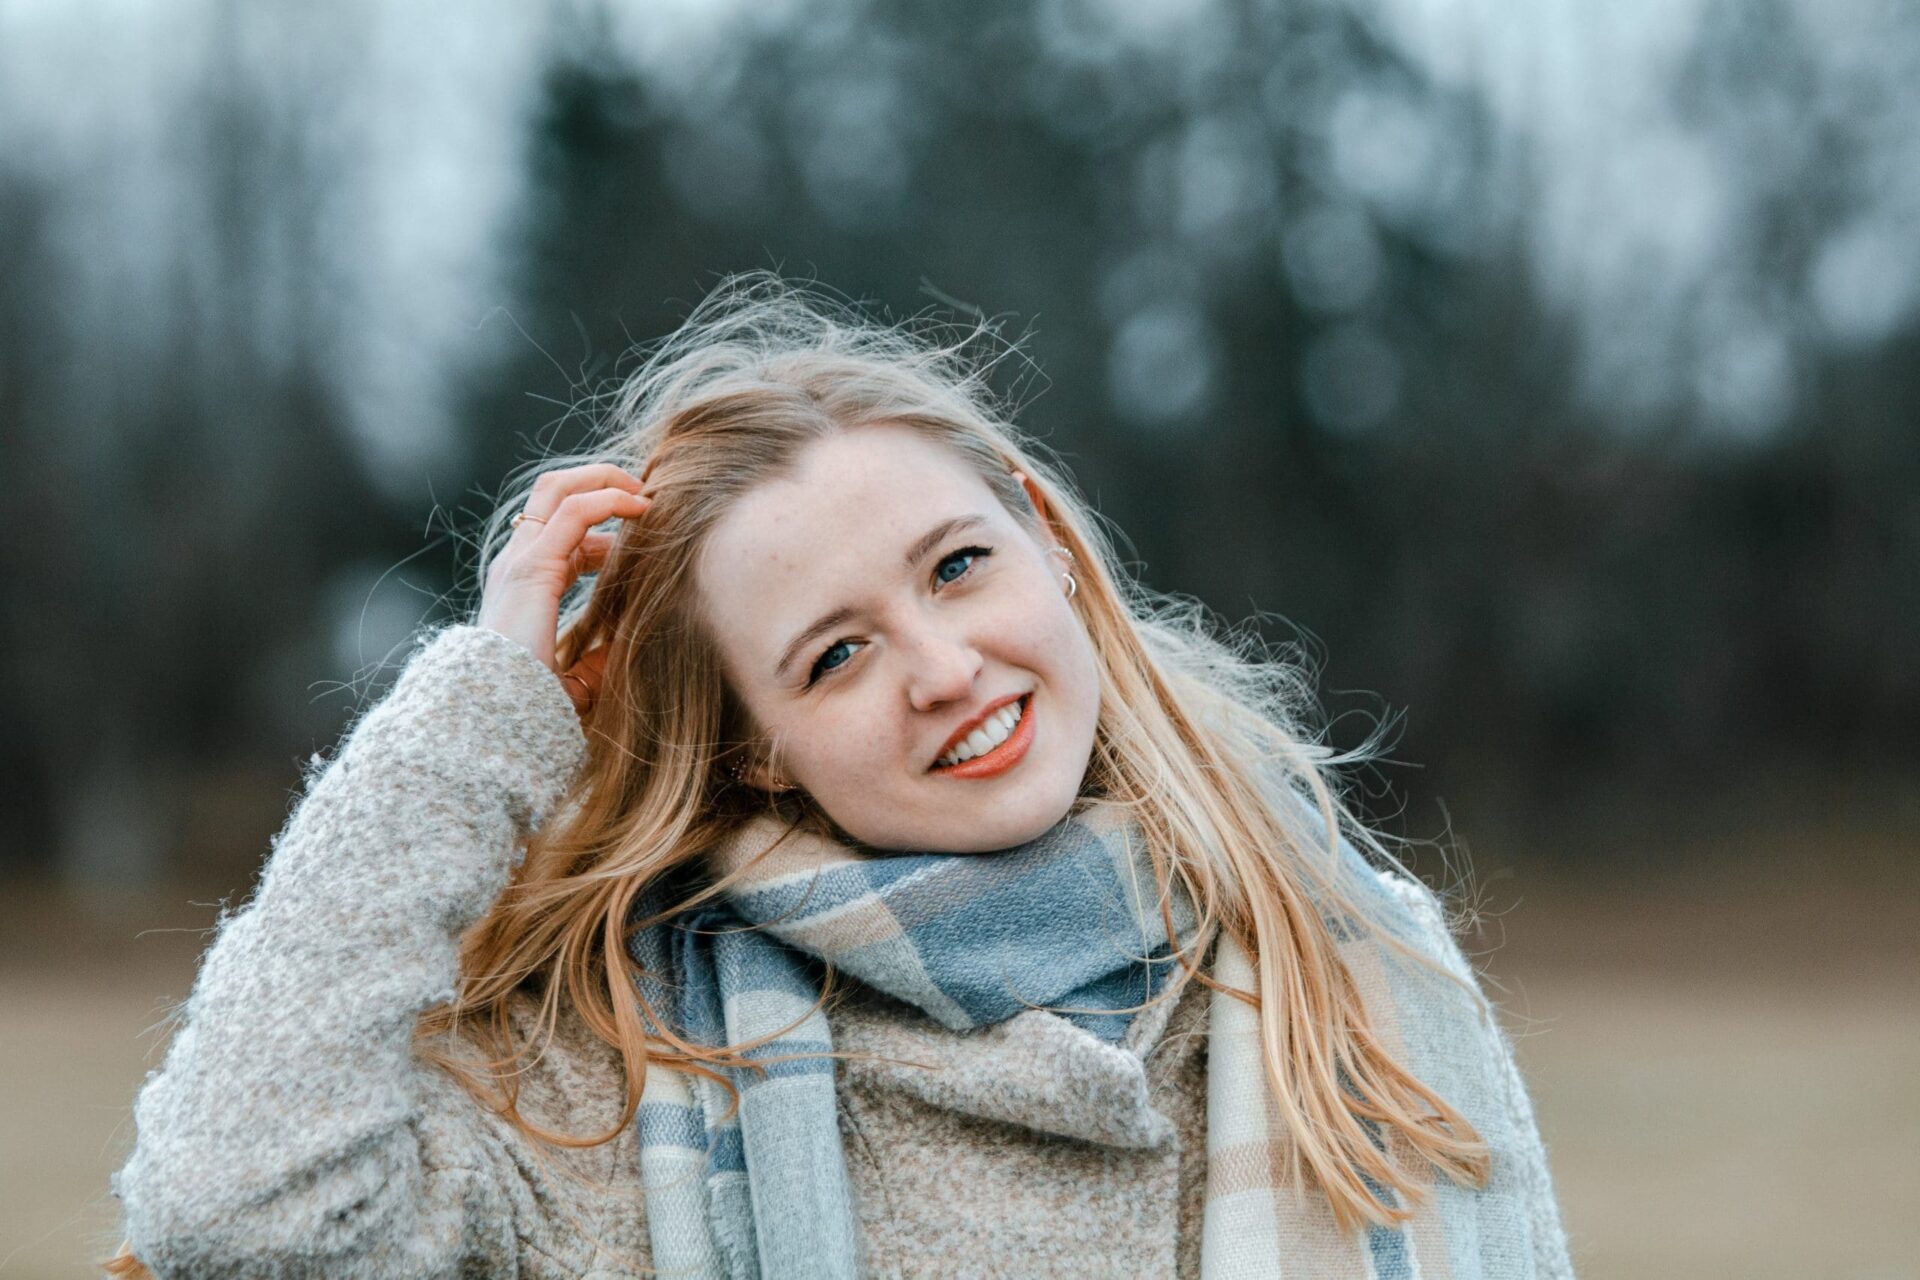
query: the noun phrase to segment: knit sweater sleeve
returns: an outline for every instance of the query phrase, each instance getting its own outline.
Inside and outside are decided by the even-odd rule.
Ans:
[[[546,819],[585,757],[585,739],[562,684],[527,648],[490,629],[457,625],[426,635],[388,696],[356,724],[335,759],[316,775],[280,834],[251,903],[220,922],[160,1071],[150,1074],[135,1103],[136,1146],[113,1181],[131,1248],[157,1276],[408,1276],[511,1273],[529,1197],[516,1183],[516,1156],[493,1118],[411,1051],[416,1014],[454,994],[458,936],[496,900],[529,835]]]
[[[1534,1233],[1533,1237],[1535,1274],[1543,1280],[1573,1280],[1574,1273],[1545,1147],[1539,1132],[1530,1096],[1519,1072],[1513,1046],[1504,1029],[1495,1028],[1500,1044],[1510,1116],[1516,1131],[1525,1143],[1529,1158],[1522,1170]]]
[[[1531,1236],[1532,1274],[1542,1280],[1573,1280],[1574,1274],[1548,1159],[1529,1093],[1520,1073],[1512,1041],[1496,1017],[1490,1020],[1488,1051],[1497,1060],[1495,1087],[1502,1095],[1519,1156],[1515,1170]],[[1437,899],[1428,888],[1391,872],[1381,872],[1382,878],[1409,907],[1425,936],[1426,948],[1459,977],[1481,989],[1466,955],[1448,927]]]

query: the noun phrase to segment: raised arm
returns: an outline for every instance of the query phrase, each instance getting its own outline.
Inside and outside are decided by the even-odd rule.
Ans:
[[[449,1097],[410,1052],[416,1015],[454,993],[457,938],[497,897],[530,832],[545,818],[586,752],[579,721],[556,676],[523,646],[489,629],[459,625],[431,637],[310,788],[282,832],[252,903],[223,921],[203,964],[162,1070],[150,1076],[136,1103],[137,1146],[114,1180],[132,1250],[158,1275],[450,1275],[501,1226],[511,1249],[511,1192],[483,1176],[491,1143],[477,1106],[428,1125],[439,1143],[472,1150],[422,1153],[420,1121],[429,1100]]]
[[[458,939],[497,899],[528,838],[561,799],[587,753],[579,717],[591,700],[593,664],[579,663],[562,678],[553,671],[558,600],[571,582],[606,553],[612,536],[590,532],[597,522],[646,510],[637,479],[604,464],[548,473],[536,483],[531,508],[492,567],[477,625],[448,627],[425,638],[385,700],[360,721],[333,762],[315,779],[280,835],[253,901],[218,927],[162,1069],[148,1079],[135,1104],[136,1148],[113,1180],[133,1253],[159,1276],[421,1276],[517,1273],[520,1241],[544,1209],[511,1132],[411,1052],[418,1013],[454,996]]]

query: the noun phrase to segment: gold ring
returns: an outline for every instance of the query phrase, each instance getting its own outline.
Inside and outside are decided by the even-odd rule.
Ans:
[[[510,528],[517,529],[523,521],[527,521],[542,524],[546,523],[546,518],[532,515],[523,510],[515,515],[510,522]]]

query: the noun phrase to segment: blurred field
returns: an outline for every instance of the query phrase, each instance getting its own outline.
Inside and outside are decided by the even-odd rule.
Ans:
[[[1582,1277],[1884,1280],[1920,1273],[1920,903],[1897,848],[1845,870],[1807,859],[1735,880],[1706,869],[1653,877],[1636,871],[1613,885],[1486,880],[1488,966],[1520,1039],[1520,1058],[1534,1091]],[[47,891],[11,889],[0,902],[0,1153],[0,1275],[21,1280],[81,1276],[118,1242],[105,1178],[131,1144],[130,1100],[161,1049],[152,1029],[187,988],[214,908],[188,905],[186,892],[91,904],[87,913]]]

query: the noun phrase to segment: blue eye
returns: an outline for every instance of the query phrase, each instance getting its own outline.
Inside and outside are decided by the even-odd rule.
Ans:
[[[851,657],[850,642],[842,640],[835,643],[822,653],[811,669],[810,682],[816,680],[825,672],[830,671],[844,664]],[[833,662],[829,662],[830,655],[842,650],[848,650],[847,656]]]
[[[992,555],[992,549],[983,547],[967,547],[955,551],[943,559],[937,567],[935,573],[936,582],[942,586],[964,577],[973,567],[971,561]],[[948,568],[964,559],[970,561],[957,572],[949,573]]]
[[[993,554],[993,548],[974,546],[959,549],[942,558],[934,571],[935,590],[967,577],[975,568],[977,561]],[[834,643],[821,653],[810,670],[806,686],[811,687],[825,675],[845,665],[851,658],[854,646],[864,642],[841,640]],[[845,650],[844,656],[834,657]]]

